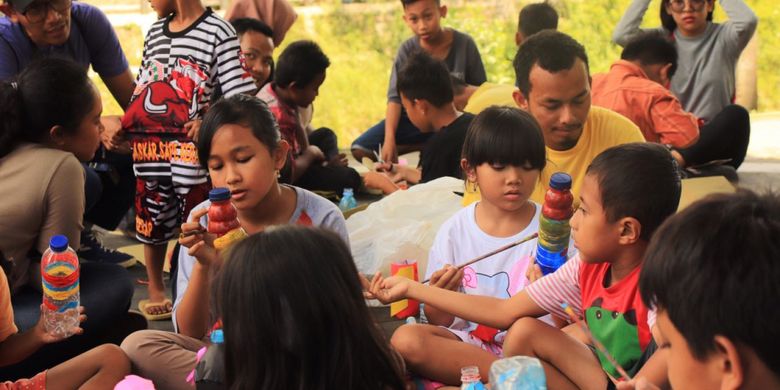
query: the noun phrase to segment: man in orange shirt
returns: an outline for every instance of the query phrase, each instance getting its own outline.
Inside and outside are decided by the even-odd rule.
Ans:
[[[677,68],[677,53],[674,44],[658,33],[643,33],[627,44],[621,55],[621,59],[613,64],[608,73],[594,75],[592,81],[592,103],[613,110],[629,118],[639,127],[647,141],[661,143],[671,147],[673,155],[683,167],[695,166],[718,160],[728,160],[728,164],[736,170],[744,159],[749,141],[749,115],[744,108],[734,105],[727,106],[708,123],[702,123],[692,114],[685,111],[678,100],[667,87]]]

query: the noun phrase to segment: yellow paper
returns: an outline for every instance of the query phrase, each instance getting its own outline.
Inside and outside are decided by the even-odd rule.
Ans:
[[[214,245],[217,250],[220,251],[225,249],[236,242],[240,241],[248,236],[243,228],[239,227],[230,231],[221,237],[214,240]]]
[[[392,303],[390,307],[391,311],[390,315],[394,316],[401,311],[408,307],[408,299],[404,299],[399,301]],[[403,277],[414,280],[414,268],[410,266],[411,267],[406,267],[399,269],[395,276]]]

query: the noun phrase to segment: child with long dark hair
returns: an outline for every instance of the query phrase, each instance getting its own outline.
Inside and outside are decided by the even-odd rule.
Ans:
[[[227,187],[232,191],[231,202],[236,209],[241,227],[249,234],[260,232],[271,226],[289,224],[324,227],[337,233],[344,242],[349,242],[343,215],[333,203],[307,190],[278,183],[279,171],[285,164],[290,146],[281,137],[276,123],[267,105],[257,98],[244,95],[236,95],[219,101],[210,108],[201,125],[197,148],[200,162],[208,169],[214,187]],[[126,339],[122,345],[140,375],[155,382],[156,386],[168,388],[189,388],[184,379],[195,365],[196,352],[206,344],[202,340],[214,323],[209,296],[212,273],[222,265],[222,259],[213,246],[214,235],[199,232],[208,224],[207,212],[211,202],[206,201],[194,207],[187,222],[181,225],[182,235],[178,241],[183,247],[179,252],[176,294],[173,310],[174,327],[181,334],[153,331],[137,332]]]
[[[90,161],[99,143],[100,121],[102,105],[99,93],[88,77],[85,68],[69,60],[48,58],[30,64],[11,82],[0,83],[0,197],[0,250],[14,262],[14,267],[3,267],[10,272],[3,276],[0,301],[5,310],[0,311],[0,380],[30,377],[105,342],[118,342],[126,335],[130,317],[127,311],[133,291],[127,272],[119,265],[91,262],[82,262],[80,272],[80,299],[91,319],[78,333],[83,335],[65,340],[44,334],[40,308],[41,300],[40,255],[46,250],[53,235],[66,235],[71,247],[78,249],[85,205],[84,172],[79,161]],[[115,356],[122,351],[107,352]],[[13,295],[13,311],[10,303]]]
[[[536,120],[529,114],[516,108],[492,106],[481,113],[472,121],[465,138],[461,163],[468,186],[479,187],[482,197],[480,202],[471,204],[454,215],[440,227],[430,252],[426,279],[430,279],[430,285],[471,295],[485,295],[500,298],[508,298],[522,289],[529,282],[525,275],[537,244],[535,239],[460,270],[456,268],[467,260],[526,237],[537,231],[541,206],[529,199],[539,181],[539,177],[546,164],[546,152],[542,133]],[[403,357],[410,369],[428,378],[451,385],[459,384],[460,368],[467,365],[478,365],[485,380],[491,363],[501,356],[505,332],[459,318],[435,305],[426,305],[424,311],[429,324],[404,325],[397,330],[391,340],[391,344]],[[374,277],[375,284],[380,277]]]
[[[238,390],[287,389],[349,389],[384,390],[404,388],[400,360],[394,356],[370,315],[362,295],[358,273],[348,247],[337,235],[321,229],[286,226],[253,235],[239,243],[231,250],[216,284],[216,304],[222,319],[225,343],[224,348],[225,388]]]

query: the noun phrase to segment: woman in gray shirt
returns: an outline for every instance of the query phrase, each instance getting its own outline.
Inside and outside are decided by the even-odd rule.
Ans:
[[[756,16],[743,0],[720,0],[720,4],[730,19],[722,24],[712,22],[712,14],[715,0],[663,0],[660,11],[663,27],[655,29],[666,33],[675,41],[679,57],[677,70],[671,82],[671,90],[678,97],[686,111],[691,112],[706,123],[732,102],[735,95],[735,67],[740,54],[747,44],[755,31],[758,21]],[[631,4],[617,25],[612,38],[615,43],[624,46],[634,34],[640,32],[640,25],[651,0],[633,0]]]

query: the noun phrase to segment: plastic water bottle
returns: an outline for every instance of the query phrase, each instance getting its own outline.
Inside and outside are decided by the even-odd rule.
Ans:
[[[515,356],[509,358],[501,359],[494,362],[491,366],[489,375],[490,381],[493,390],[546,390],[546,379],[543,368],[539,360],[535,358],[524,356]]]
[[[79,262],[76,252],[68,246],[68,238],[62,235],[55,235],[50,240],[50,245],[43,255],[41,263],[41,269],[43,296],[43,310],[44,326],[47,333],[62,338],[71,336],[79,323],[79,315],[78,308],[80,303],[79,276],[80,271]]]
[[[569,222],[573,212],[572,208],[573,196],[570,190],[572,182],[571,177],[565,173],[558,172],[552,175],[545,197],[539,224],[540,224],[536,261],[544,275],[554,272],[567,260],[567,256],[570,233],[570,227]]]
[[[479,390],[486,389],[481,381],[481,377],[477,366],[469,366],[461,368],[461,390]]]
[[[353,188],[344,188],[343,194],[341,199],[339,203],[339,208],[343,213],[357,206],[357,202],[354,197]]]

